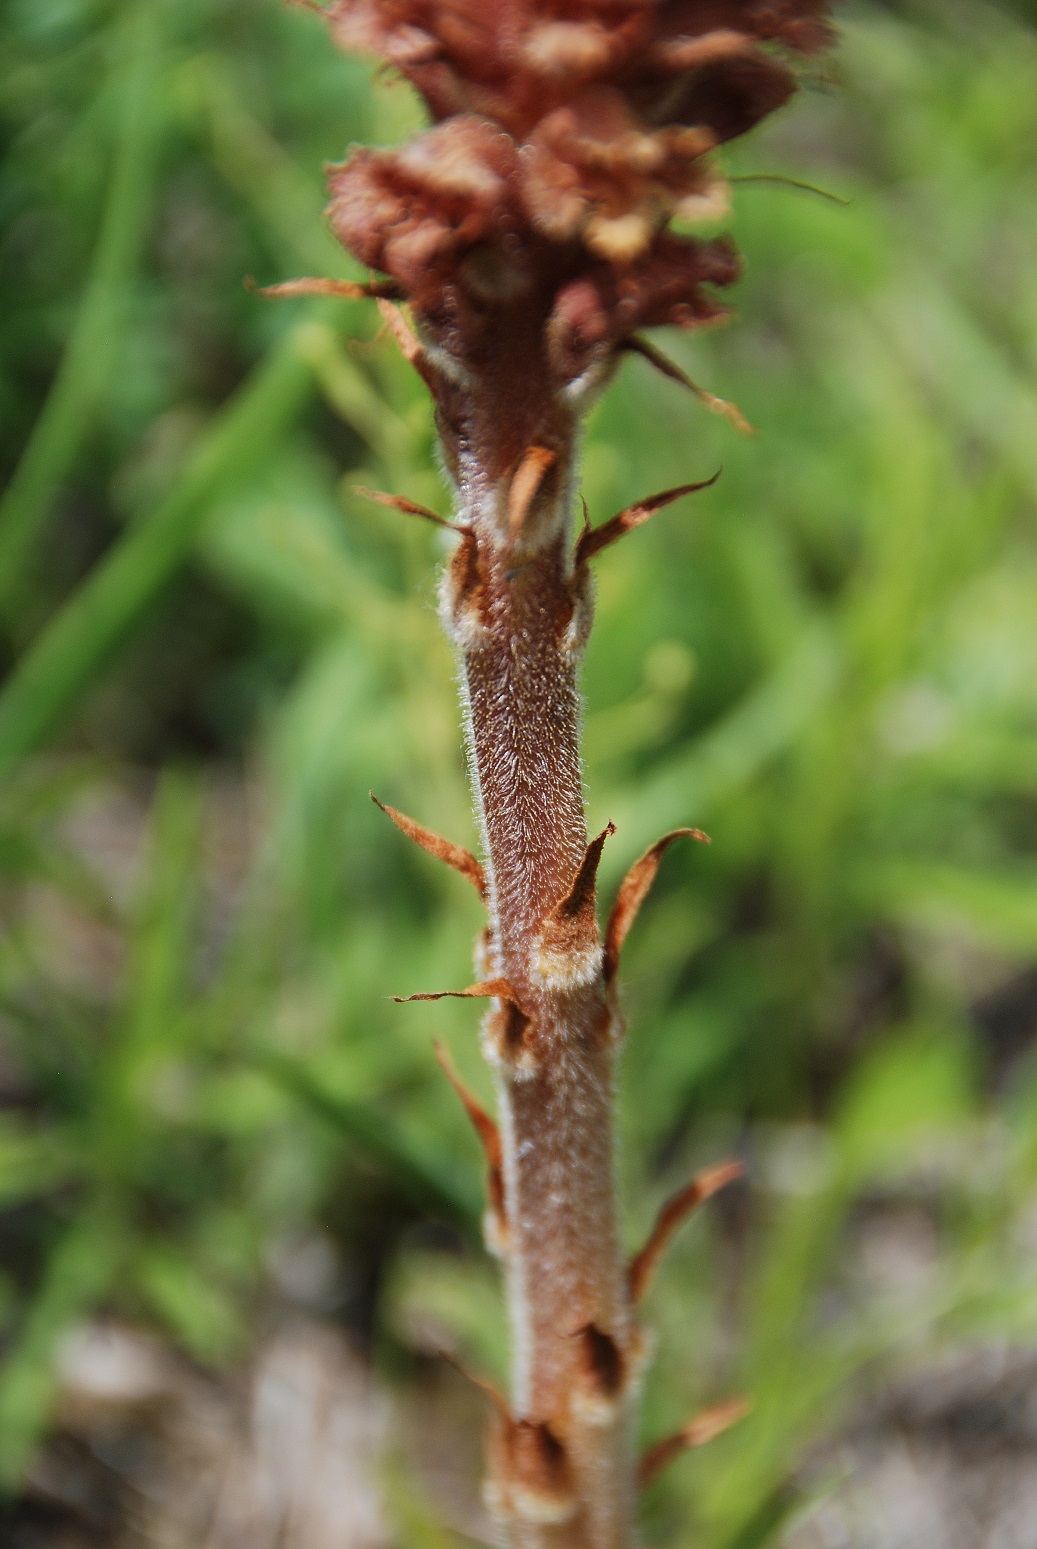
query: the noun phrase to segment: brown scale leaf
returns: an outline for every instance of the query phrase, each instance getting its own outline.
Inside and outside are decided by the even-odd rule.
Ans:
[[[548,471],[557,459],[557,454],[548,448],[541,446],[531,446],[524,455],[511,481],[508,498],[508,527],[510,539],[514,540],[520,533],[532,503],[538,492]]]
[[[592,981],[599,973],[602,961],[602,950],[596,915],[596,878],[604,843],[616,830],[610,822],[601,833],[587,845],[583,861],[568,893],[554,909],[542,926],[535,959],[537,969],[546,983],[555,989],[567,990]]]
[[[719,143],[723,143],[745,134],[764,118],[784,105],[796,91],[796,80],[791,70],[779,61],[747,43],[744,49],[725,58],[717,57],[690,70],[679,102],[672,111],[681,123],[709,126]]]
[[[753,39],[743,31],[723,26],[697,36],[683,35],[666,39],[656,46],[655,59],[664,68],[676,74],[715,64],[720,61],[743,56],[754,49]]]
[[[447,606],[456,624],[464,627],[465,623],[477,631],[484,627],[490,604],[487,582],[482,563],[479,544],[474,530],[468,527],[457,527],[463,536],[450,562],[448,574]]]
[[[467,533],[472,530],[466,525],[454,523],[428,508],[412,501],[406,497],[373,490],[365,486],[355,485],[352,490],[358,496],[402,513],[417,516],[449,531],[459,533]]]
[[[534,1056],[529,1043],[529,1034],[533,1021],[522,1009],[516,1000],[502,998],[502,1008],[492,1020],[490,1034],[500,1057],[515,1069],[532,1069]]]
[[[534,1057],[526,1039],[533,1022],[522,1008],[510,982],[502,977],[476,983],[460,991],[423,992],[404,997],[394,996],[390,998],[397,1003],[432,1002],[445,998],[498,998],[502,1003],[499,1013],[492,1018],[488,1031],[502,1061],[520,1069]]]
[[[379,300],[378,309],[384,323],[407,361],[413,364],[424,357],[425,351],[417,335],[406,319],[400,307],[387,300]]]
[[[402,300],[404,293],[395,281],[389,280],[361,283],[318,277],[302,277],[259,288],[249,276],[245,282],[247,289],[267,299],[287,299],[312,296],[333,297],[352,300],[367,299]]]
[[[405,997],[395,996],[391,997],[396,1003],[427,1002],[437,1001],[443,998],[498,998],[521,1012],[515,992],[509,981],[500,977],[475,984],[459,991],[427,992],[418,993]]]
[[[611,982],[617,972],[622,947],[657,874],[662,857],[671,844],[684,837],[707,844],[711,843],[709,836],[698,828],[680,828],[662,837],[630,868],[620,886],[607,923],[605,935],[605,982]]]
[[[477,1133],[489,1166],[499,1170],[502,1164],[502,1157],[500,1135],[496,1122],[459,1076],[443,1044],[436,1040],[434,1047],[435,1056],[443,1071],[462,1103]]]
[[[387,300],[379,298],[376,303],[384,323],[405,359],[419,374],[435,398],[441,386],[439,374],[432,365],[428,354],[417,335],[398,306]]]
[[[663,375],[690,390],[707,409],[727,419],[741,435],[755,435],[755,429],[736,404],[710,392],[698,384],[674,362],[647,340],[636,335],[624,341],[621,347],[625,352],[639,354]]]
[[[705,1444],[724,1432],[750,1412],[752,1404],[744,1398],[733,1398],[702,1411],[677,1433],[660,1441],[646,1451],[640,1462],[638,1480],[641,1489],[648,1486],[668,1464],[685,1451]]]
[[[591,1323],[580,1329],[577,1336],[580,1340],[585,1376],[589,1383],[603,1399],[612,1400],[621,1392],[624,1383],[625,1367],[622,1352],[614,1338]]]
[[[454,1352],[441,1348],[437,1353],[442,1360],[452,1367],[470,1384],[477,1389],[489,1400],[498,1423],[505,1427],[513,1424],[507,1402],[496,1386],[488,1379],[473,1372]]]
[[[388,816],[399,829],[428,853],[450,866],[472,883],[482,899],[486,894],[485,876],[481,864],[470,851],[443,838],[396,809],[384,803],[371,792],[370,798],[380,810]],[[390,504],[393,497],[385,497]]]
[[[476,1131],[484,1153],[487,1169],[487,1190],[489,1207],[502,1238],[505,1228],[504,1194],[501,1139],[497,1124],[468,1086],[461,1080],[443,1044],[436,1040],[434,1047],[435,1057],[466,1111]]]
[[[547,1424],[524,1420],[506,1420],[499,1412],[489,1451],[492,1493],[491,1508],[500,1516],[517,1518],[544,1528],[567,1522],[575,1513],[577,1506],[571,1469],[565,1447]]]
[[[585,564],[601,551],[617,541],[628,532],[648,521],[656,512],[686,495],[700,491],[715,484],[720,475],[719,469],[710,479],[673,488],[641,501],[617,514],[596,528],[585,529],[577,543],[575,562],[577,567]]]
[[[556,907],[554,915],[558,918],[575,919],[593,915],[596,898],[596,878],[605,842],[616,833],[615,825],[609,822],[603,830],[588,844],[583,861],[568,894]]]
[[[694,1178],[690,1184],[667,1200],[660,1209],[648,1241],[630,1263],[627,1276],[629,1298],[632,1305],[637,1305],[644,1296],[660,1260],[677,1229],[698,1207],[730,1182],[742,1176],[745,1168],[740,1161],[733,1160],[703,1169]]]

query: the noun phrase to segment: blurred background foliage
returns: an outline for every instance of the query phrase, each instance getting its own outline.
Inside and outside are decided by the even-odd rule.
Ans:
[[[263,0],[3,0],[0,36],[0,441],[6,491],[0,505],[0,1466],[15,1536],[42,1440],[54,1433],[69,1333],[99,1318],[148,1332],[221,1381],[280,1317],[304,1314],[344,1328],[400,1402],[429,1382],[438,1347],[501,1376],[507,1361],[493,1270],[480,1251],[478,1150],[431,1054],[435,1035],[485,1094],[471,1006],[394,1006],[388,995],[464,984],[479,910],[463,884],[407,845],[368,800],[368,788],[459,841],[473,843],[450,656],[434,617],[438,535],[358,498],[357,484],[395,491],[445,510],[425,396],[365,305],[263,302],[242,281],[355,272],[323,227],[321,168],[354,141],[396,141],[418,121],[407,89],[333,50],[317,17]],[[658,340],[705,387],[737,401],[758,432],[746,440],[638,359],[627,363],[589,425],[583,488],[596,521],[645,493],[724,469],[718,483],[600,560],[598,617],[586,667],[587,788],[591,829],[616,821],[604,886],[667,827],[704,823],[714,846],[670,855],[624,964],[630,1028],[621,1102],[630,1244],[664,1195],[704,1161],[743,1153],[750,1175],[684,1233],[650,1300],[659,1345],[645,1394],[646,1439],[733,1390],[753,1395],[754,1413],[728,1436],[673,1466],[645,1503],[651,1542],[752,1549],[832,1483],[800,1466],[875,1376],[958,1340],[1037,1341],[1034,1196],[1037,1167],[1037,92],[1037,37],[1028,8],[908,0],[841,7],[842,47],[781,119],[731,152],[737,238],[748,258],[735,327]],[[392,1461],[381,1480],[395,1542],[442,1546],[442,1507]],[[820,183],[836,201],[758,175]]]

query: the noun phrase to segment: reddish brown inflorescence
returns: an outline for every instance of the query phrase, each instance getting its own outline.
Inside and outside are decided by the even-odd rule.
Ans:
[[[596,873],[611,824],[588,844],[579,760],[579,663],[592,616],[591,560],[670,502],[713,481],[696,481],[648,498],[575,539],[571,533],[579,422],[625,350],[635,349],[672,377],[688,380],[636,332],[652,325],[700,326],[726,314],[717,292],[739,273],[732,243],[693,232],[725,215],[728,189],[712,152],[784,103],[795,88],[794,61],[822,49],[829,40],[825,0],[339,0],[322,9],[342,47],[377,54],[412,83],[426,105],[432,125],[400,150],[360,149],[331,173],[331,224],[346,248],[383,277],[371,284],[391,331],[429,386],[458,509],[458,544],[444,579],[441,613],[457,650],[483,860],[387,807],[402,831],[473,881],[488,909],[472,987],[444,992],[489,1002],[483,1046],[496,1075],[499,1124],[453,1076],[485,1151],[489,1196],[488,1241],[505,1263],[514,1354],[511,1408],[497,1398],[487,1500],[511,1549],[626,1549],[634,1540],[633,1410],[645,1349],[635,1309],[668,1240],[684,1216],[740,1171],[735,1163],[709,1169],[665,1205],[646,1246],[627,1268],[619,1244],[614,1173],[613,1064],[623,1032],[617,978],[621,946],[670,842],[702,833],[682,828],[654,845],[626,876],[603,934],[597,918]],[[647,1479],[682,1447],[701,1444],[744,1411],[739,1400],[711,1410],[649,1453],[641,1477]],[[400,495],[382,502],[441,521]],[[356,295],[358,287],[314,281],[311,288]],[[414,328],[392,302],[409,302]]]
[[[724,216],[728,191],[709,154],[784,103],[796,87],[790,58],[816,52],[830,40],[823,0],[516,0],[336,0],[327,13],[341,46],[380,55],[420,92],[433,122],[430,129],[399,151],[360,150],[331,174],[331,223],[342,242],[364,263],[393,277],[437,341],[464,361],[476,356],[501,307],[534,307],[549,338],[548,358],[558,381],[572,382],[594,366],[602,367],[636,328],[660,324],[692,325],[716,319],[725,310],[708,287],[728,285],[739,269],[731,243],[669,232],[671,220],[690,226]]]

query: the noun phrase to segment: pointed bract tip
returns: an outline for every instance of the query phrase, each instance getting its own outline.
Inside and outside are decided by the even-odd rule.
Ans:
[[[498,1256],[503,1256],[507,1250],[508,1238],[502,1165],[502,1149],[499,1129],[495,1121],[468,1086],[461,1079],[446,1048],[441,1041],[436,1040],[433,1045],[435,1057],[462,1104],[475,1131],[483,1151],[487,1172],[486,1180],[488,1209],[483,1225],[487,1248]]]
[[[396,809],[381,801],[373,792],[369,792],[370,799],[394,824],[402,833],[435,858],[444,862],[461,875],[475,887],[481,898],[486,898],[486,883],[484,871],[479,861],[470,851],[443,838]]]
[[[435,399],[442,386],[442,380],[429,355],[417,334],[408,321],[399,305],[384,296],[377,296],[376,301],[379,312],[385,325],[404,358],[420,375]]]
[[[460,1376],[489,1400],[499,1420],[506,1425],[514,1424],[506,1400],[494,1383],[487,1378],[476,1373],[455,1353],[442,1346],[435,1351],[438,1358],[458,1372]]]
[[[531,958],[531,966],[542,984],[549,989],[564,992],[595,981],[601,972],[603,955],[596,910],[596,879],[604,843],[616,830],[611,821],[586,847],[583,860],[568,893],[555,907],[544,921]]]
[[[621,884],[608,919],[605,934],[605,982],[611,982],[617,974],[622,947],[657,874],[661,860],[667,849],[677,840],[685,838],[710,845],[712,841],[702,829],[684,826],[665,835],[647,850],[629,870]]]
[[[597,872],[605,842],[616,833],[615,825],[610,821],[598,835],[588,843],[582,863],[569,892],[557,907],[554,914],[558,917],[573,917],[594,905]]]
[[[386,327],[406,359],[414,364],[425,357],[425,351],[418,336],[407,320],[400,306],[385,298],[379,298],[377,302],[378,310]]]
[[[810,193],[843,208],[852,208],[855,201],[809,181],[775,173],[746,173],[731,175],[728,180],[732,183],[753,184],[768,184],[782,186],[798,191]]]
[[[399,298],[402,293],[394,281],[377,281],[362,283],[310,276],[297,278],[262,287],[250,276],[246,276],[244,283],[247,290],[266,299],[292,299],[308,297],[320,297],[353,300]]]
[[[631,1261],[628,1270],[628,1292],[631,1305],[637,1305],[645,1294],[660,1260],[678,1228],[693,1212],[721,1189],[744,1174],[744,1165],[738,1158],[704,1168],[697,1173],[690,1184],[666,1200],[660,1209],[646,1244]]]
[[[352,485],[353,493],[362,498],[402,513],[419,517],[435,525],[453,532],[463,533],[469,530],[467,527],[454,523],[428,508],[405,497],[371,489],[362,485]]]
[[[575,554],[575,564],[577,568],[587,564],[594,556],[617,541],[628,532],[648,521],[655,513],[684,496],[712,487],[719,480],[721,469],[708,479],[675,487],[640,501],[620,512],[598,527],[584,530],[577,543]]]
[[[466,1111],[481,1142],[489,1166],[500,1169],[502,1159],[500,1135],[497,1124],[476,1096],[460,1077],[446,1048],[440,1040],[436,1040],[432,1046],[436,1059]]]
[[[679,366],[648,340],[638,335],[627,338],[622,347],[624,352],[638,354],[663,375],[689,390],[708,410],[725,418],[743,436],[752,436],[756,434],[755,427],[751,424],[737,405],[701,387]]]
[[[751,1412],[752,1402],[742,1396],[723,1402],[701,1412],[679,1431],[651,1447],[642,1457],[638,1472],[638,1483],[643,1490],[673,1460],[687,1450],[704,1445],[727,1430]]]
[[[444,998],[498,998],[518,1008],[519,1004],[512,986],[506,979],[499,978],[478,983],[461,990],[416,993],[406,997],[391,996],[396,1003],[408,1003],[418,1001],[437,1001]]]

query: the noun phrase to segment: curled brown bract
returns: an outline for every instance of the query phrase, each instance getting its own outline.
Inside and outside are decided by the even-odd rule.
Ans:
[[[621,884],[608,919],[605,935],[605,977],[607,982],[612,982],[618,969],[622,946],[655,879],[663,856],[668,848],[678,839],[687,838],[706,844],[710,843],[709,836],[698,828],[680,828],[669,833],[653,844],[630,869]]]
[[[689,1185],[668,1199],[660,1209],[648,1240],[645,1245],[631,1261],[628,1270],[628,1290],[631,1303],[636,1305],[644,1296],[660,1259],[677,1229],[702,1204],[729,1183],[743,1175],[744,1168],[741,1162],[735,1160],[708,1167],[697,1174]]]
[[[652,1446],[644,1455],[640,1463],[638,1481],[642,1489],[648,1486],[668,1464],[688,1450],[706,1444],[727,1430],[750,1412],[751,1404],[744,1398],[738,1397],[720,1403],[700,1412],[682,1429]]]
[[[396,809],[386,804],[370,792],[373,803],[409,838],[434,857],[443,861],[473,884],[481,898],[485,897],[486,888],[483,868],[477,859],[470,851],[443,838]]]

